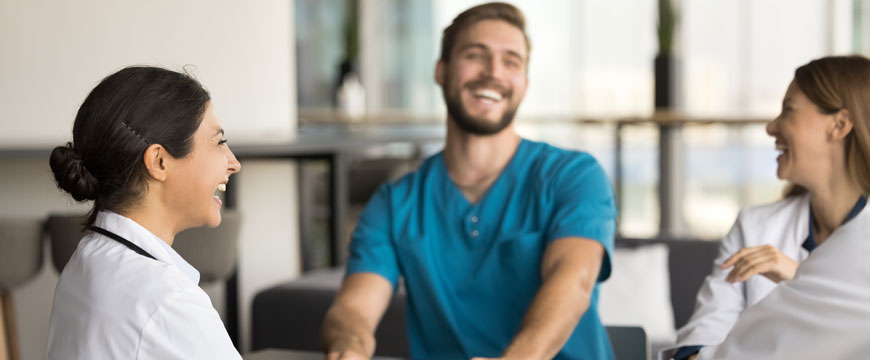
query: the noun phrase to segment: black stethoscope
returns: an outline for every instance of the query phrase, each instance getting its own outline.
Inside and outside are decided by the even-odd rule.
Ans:
[[[146,251],[140,247],[136,245],[124,238],[114,233],[99,227],[91,226],[90,230],[108,237],[118,242],[137,253],[141,255],[152,259],[157,260],[156,258]]]

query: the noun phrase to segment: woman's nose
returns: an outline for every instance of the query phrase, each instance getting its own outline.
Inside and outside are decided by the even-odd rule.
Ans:
[[[235,156],[233,152],[227,146],[228,156],[229,154],[228,161],[228,170],[230,174],[239,172],[241,169],[241,165],[237,158]]]
[[[778,117],[771,121],[766,124],[766,132],[771,136],[776,136],[776,129],[777,123],[779,118]]]

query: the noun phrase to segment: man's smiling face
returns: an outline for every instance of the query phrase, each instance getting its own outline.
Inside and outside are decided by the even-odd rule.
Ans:
[[[441,85],[450,118],[464,131],[479,135],[491,135],[499,132],[508,126],[512,121],[519,105],[524,97],[528,82],[527,72],[528,47],[521,29],[502,20],[482,20],[472,25],[459,35],[450,56],[450,62],[439,61],[436,67],[436,81]]]

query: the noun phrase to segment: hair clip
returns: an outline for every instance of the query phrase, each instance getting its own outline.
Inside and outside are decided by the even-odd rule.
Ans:
[[[124,122],[122,120],[120,123],[136,136],[144,142],[145,142],[148,146],[153,145],[143,137],[133,129]]]

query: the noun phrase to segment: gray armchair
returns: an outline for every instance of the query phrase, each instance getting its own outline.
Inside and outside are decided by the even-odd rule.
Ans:
[[[189,263],[200,272],[202,281],[207,282],[224,280],[230,276],[235,266],[237,246],[241,220],[237,212],[227,211],[222,214],[222,224],[215,229],[201,228],[189,229],[178,234],[172,247]],[[47,228],[51,241],[52,256],[54,265],[58,272],[61,272],[75,250],[81,238],[86,234],[81,225],[84,218],[84,214],[52,214],[47,221]]]
[[[42,240],[43,228],[41,219],[25,218],[1,218],[0,223],[0,359],[20,360],[20,353],[11,291],[17,287],[24,284],[36,275],[42,267],[43,259],[43,244]]]
[[[341,269],[311,271],[298,280],[278,285],[260,292],[254,299],[252,315],[252,351],[270,348],[281,348],[295,350],[321,351],[320,332],[323,317],[331,304],[340,285],[343,273]],[[616,240],[616,246],[629,248],[659,243],[666,244],[669,249],[668,269],[670,274],[671,302],[674,312],[675,325],[678,329],[687,322],[693,311],[696,294],[706,277],[712,269],[712,264],[718,251],[719,242],[683,239],[621,239]],[[405,324],[405,291],[401,286],[392,300],[375,334],[377,341],[376,356],[409,357]],[[606,327],[618,359],[646,359],[651,352],[649,340],[641,327]]]

